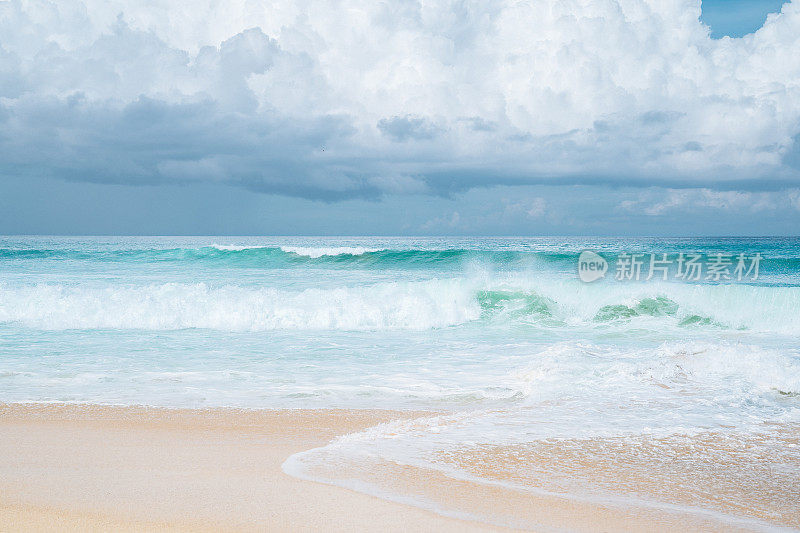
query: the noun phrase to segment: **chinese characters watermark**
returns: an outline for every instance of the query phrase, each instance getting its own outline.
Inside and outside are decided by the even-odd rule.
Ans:
[[[706,254],[694,253],[622,253],[617,256],[612,278],[618,281],[646,281],[655,280],[666,281],[671,279],[690,282],[700,282],[705,281],[716,282],[758,280],[760,267],[763,257],[759,252],[753,255],[721,253]],[[578,273],[581,280],[588,283],[605,277],[610,265],[607,260],[593,251],[585,251],[580,254],[578,261]]]

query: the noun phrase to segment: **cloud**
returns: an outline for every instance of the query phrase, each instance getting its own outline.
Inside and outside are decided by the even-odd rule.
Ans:
[[[514,216],[523,215],[529,218],[537,218],[542,217],[546,214],[547,202],[544,198],[538,197],[525,200],[512,200],[506,199],[504,213],[506,215]]]
[[[698,189],[670,189],[664,190],[656,189],[638,193],[636,198],[624,200],[617,205],[620,210],[639,213],[649,216],[661,216],[689,210],[704,209],[748,213],[756,213],[780,210],[800,209],[800,203],[798,199],[800,193],[798,189],[776,192],[718,191],[706,188]]]
[[[381,119],[377,125],[378,129],[385,135],[395,141],[401,142],[409,140],[424,140],[431,139],[436,136],[437,132],[436,126],[426,119],[409,116],[403,117],[394,117],[390,119]]]
[[[425,222],[420,226],[423,231],[428,232],[439,232],[457,229],[463,231],[465,228],[465,222],[467,225],[466,229],[469,229],[468,221],[462,219],[461,214],[457,211],[453,211],[448,214],[444,214],[433,218]]]
[[[800,189],[796,189],[794,190],[788,191],[788,199],[790,206],[800,212]]]
[[[609,184],[615,186],[759,190],[796,188],[800,183],[800,84],[800,0],[788,3],[756,33],[740,39],[712,39],[700,20],[700,0],[535,0],[521,4],[510,0],[376,3],[360,0],[256,3],[244,1],[9,0],[0,3],[0,175],[123,184],[226,183],[256,191],[330,201],[398,194],[452,194],[475,187],[533,183]],[[676,192],[647,208],[656,214],[675,205],[741,205],[736,196]]]

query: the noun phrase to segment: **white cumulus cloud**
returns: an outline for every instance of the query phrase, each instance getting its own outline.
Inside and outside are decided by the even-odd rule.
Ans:
[[[479,186],[536,182],[689,187],[740,184],[741,189],[796,187],[800,180],[800,0],[789,2],[756,33],[737,39],[713,40],[700,20],[700,0],[593,0],[369,1],[139,0],[0,0],[0,174],[121,183],[224,181],[259,191],[330,200],[398,194],[448,194]]]

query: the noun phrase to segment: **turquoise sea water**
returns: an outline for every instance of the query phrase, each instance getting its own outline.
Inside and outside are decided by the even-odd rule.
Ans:
[[[231,406],[254,408],[329,407],[423,409],[447,412],[448,416],[412,426],[391,426],[391,439],[377,431],[338,443],[343,454],[366,448],[388,460],[436,467],[435,454],[468,446],[504,446],[559,439],[689,435],[709,431],[759,432],[767,426],[800,424],[800,240],[791,238],[661,239],[541,238],[133,238],[0,237],[0,402],[86,402],[190,407]],[[719,253],[731,258],[730,279],[702,276],[693,282],[675,278],[680,254],[700,254],[705,267]],[[578,278],[578,255],[593,250],[610,263],[605,277],[590,284]],[[614,279],[625,253],[642,253],[643,269],[640,281]],[[669,254],[668,279],[646,279],[650,253]],[[734,270],[739,255],[749,261],[760,253],[759,273],[737,279]]]

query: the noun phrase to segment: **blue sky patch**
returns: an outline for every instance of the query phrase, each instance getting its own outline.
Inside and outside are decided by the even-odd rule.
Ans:
[[[737,38],[754,32],[762,27],[769,13],[779,12],[785,2],[781,0],[703,0],[701,20],[712,29],[711,37],[718,39],[727,36]]]

